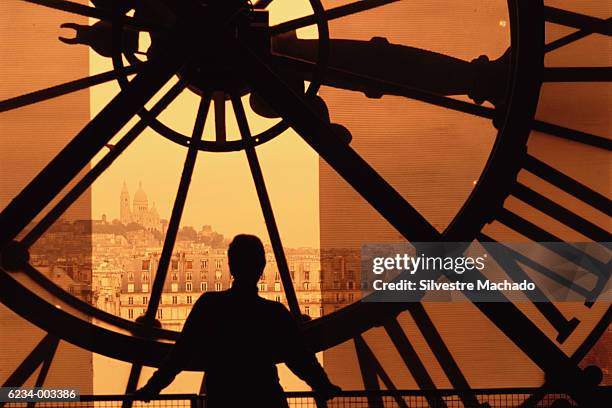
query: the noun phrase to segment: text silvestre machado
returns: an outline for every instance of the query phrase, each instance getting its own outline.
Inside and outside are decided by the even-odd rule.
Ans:
[[[414,256],[407,254],[397,254],[391,257],[374,257],[372,261],[372,274],[381,275],[386,272],[395,272],[400,273],[407,272],[411,275],[415,275],[419,271],[440,271],[448,274],[449,272],[461,275],[468,271],[482,271],[486,268],[487,254],[479,257],[459,256],[435,257],[422,255]],[[435,279],[395,279],[391,281],[386,281],[382,279],[375,279],[372,283],[372,288],[376,291],[412,291],[416,290],[429,291],[529,291],[535,290],[535,283],[526,280],[519,282],[509,281],[505,279],[500,281],[492,281],[488,279],[476,279],[472,281],[437,282]]]

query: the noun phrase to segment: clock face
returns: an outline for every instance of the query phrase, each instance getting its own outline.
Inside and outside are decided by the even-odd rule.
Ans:
[[[31,0],[4,8],[16,18],[6,50],[45,58],[50,78],[63,78],[68,70],[79,75],[31,89],[17,79],[20,66],[7,64],[3,76],[14,83],[0,104],[5,126],[3,145],[15,153],[14,165],[25,160],[15,135],[22,135],[30,150],[39,143],[51,158],[23,181],[6,182],[13,194],[4,202],[0,222],[3,267],[1,297],[5,305],[49,334],[38,346],[39,361],[51,361],[60,339],[98,354],[134,364],[125,380],[127,391],[136,387],[143,365],[156,367],[175,339],[192,304],[201,292],[231,287],[222,236],[209,226],[197,231],[192,227],[213,218],[228,231],[259,233],[268,243],[268,266],[258,287],[263,296],[285,303],[304,328],[305,336],[317,351],[325,350],[326,367],[346,388],[469,388],[543,384],[562,379],[585,391],[598,383],[580,365],[609,324],[610,219],[609,180],[609,27],[599,9],[570,10],[573,5],[532,1],[482,2],[368,1],[271,1],[197,2],[144,1],[137,4],[97,0],[90,5],[61,1]],[[536,261],[515,253],[505,272],[512,281],[545,277],[585,298],[579,302],[360,303],[359,250],[364,242],[415,242],[590,242],[602,251],[595,256],[570,243],[552,253],[569,264],[589,258],[588,281],[577,284]],[[29,12],[50,30],[61,25],[75,37],[25,34],[18,21]],[[109,211],[118,206],[117,220],[66,221],[61,218],[84,208]],[[50,150],[38,133],[48,128],[64,135],[65,145]],[[125,174],[146,178],[136,190],[136,179],[122,184]],[[145,191],[149,189],[164,201],[152,205]],[[585,395],[570,389],[571,396],[579,401]],[[204,370],[197,361],[186,369]],[[467,392],[465,404],[477,400]]]

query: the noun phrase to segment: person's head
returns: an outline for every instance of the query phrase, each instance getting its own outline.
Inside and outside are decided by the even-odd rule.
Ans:
[[[265,253],[263,245],[261,241],[258,237],[252,235],[240,234],[235,237],[230,244],[228,250],[228,260],[230,271],[236,281],[242,283],[255,285],[260,278],[265,267],[266,261]]]

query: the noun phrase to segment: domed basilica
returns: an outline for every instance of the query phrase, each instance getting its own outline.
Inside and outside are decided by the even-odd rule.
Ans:
[[[151,208],[148,207],[148,198],[142,187],[142,182],[139,182],[139,186],[138,189],[134,195],[132,205],[130,205],[130,196],[127,185],[124,181],[120,197],[120,221],[125,225],[132,223],[138,224],[149,230],[157,230],[162,231],[162,224],[154,202]]]

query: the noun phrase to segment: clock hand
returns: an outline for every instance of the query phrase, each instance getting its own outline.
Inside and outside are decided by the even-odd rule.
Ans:
[[[383,88],[358,80],[356,76],[364,76],[441,95],[467,95],[479,104],[487,100],[498,106],[504,100],[509,56],[509,51],[495,61],[490,61],[488,57],[483,55],[470,62],[439,53],[403,45],[393,44],[381,37],[375,37],[368,41],[334,39],[330,40],[329,67],[324,83],[330,86],[362,92],[371,98],[379,98],[385,95],[403,95],[387,87]],[[317,59],[318,40],[303,40],[296,37],[295,32],[274,36],[272,41],[273,53],[315,63]],[[312,71],[308,69],[296,73],[308,81]],[[356,75],[351,77],[339,74],[336,70]]]
[[[74,14],[112,22],[118,17],[115,11],[106,7],[91,7],[70,1],[64,0],[21,0],[26,2]],[[126,27],[130,27],[142,31],[153,31],[159,29],[159,26],[154,24],[149,21],[138,18],[120,15],[121,21]]]
[[[112,24],[105,21],[99,21],[91,26],[72,23],[63,23],[60,27],[74,30],[76,35],[72,38],[60,37],[58,39],[66,44],[81,44],[89,46],[97,53],[102,56],[110,58],[115,50],[113,48]],[[122,37],[122,51],[130,54],[138,52],[138,32],[131,30],[124,30],[124,34]]]
[[[297,133],[392,225],[410,241],[429,242],[440,238],[440,233],[373,168],[339,136],[337,131],[317,113],[311,104],[288,86],[284,80],[247,47],[236,41],[236,53],[239,58],[238,64],[245,78],[257,93],[295,129]]]

